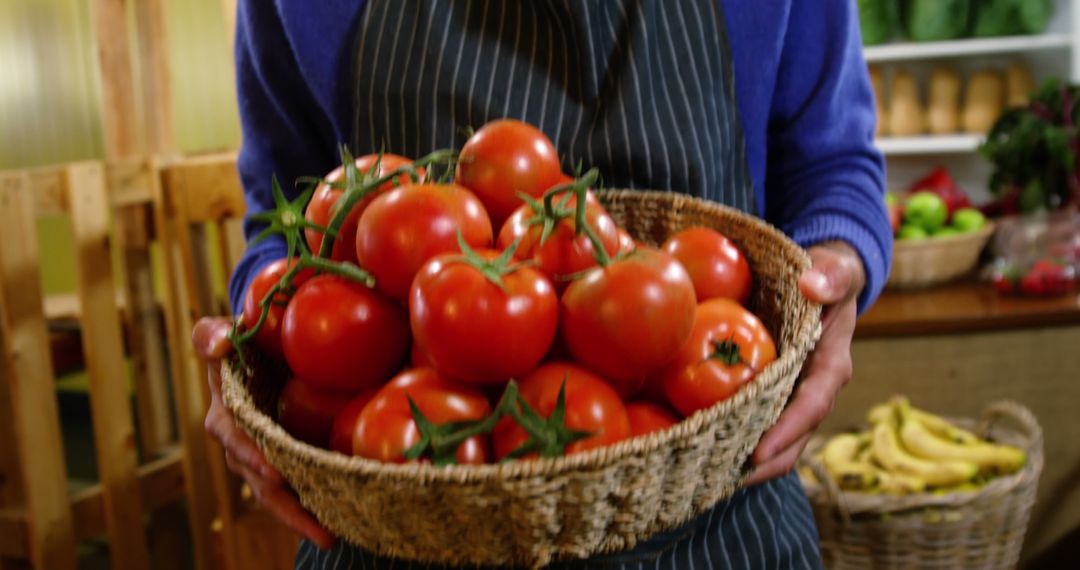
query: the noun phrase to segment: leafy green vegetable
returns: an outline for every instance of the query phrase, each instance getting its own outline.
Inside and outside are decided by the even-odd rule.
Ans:
[[[1028,107],[1007,110],[996,122],[978,152],[993,164],[994,169],[990,181],[990,191],[1001,198],[1018,198],[1021,211],[1027,212],[1041,208],[1058,209],[1071,203],[1080,206],[1080,173],[1078,169],[1080,154],[1080,86],[1062,84],[1059,80],[1050,79],[1032,95]]]
[[[864,45],[873,45],[883,43],[889,40],[899,24],[899,9],[898,0],[858,0],[858,6],[862,39]]]
[[[1053,0],[979,0],[975,7],[976,14],[972,34],[977,37],[986,37],[1042,33],[1053,13]]]
[[[906,0],[904,6],[904,18],[906,31],[910,39],[916,42],[949,40],[959,38],[967,32],[972,8],[972,0]]]

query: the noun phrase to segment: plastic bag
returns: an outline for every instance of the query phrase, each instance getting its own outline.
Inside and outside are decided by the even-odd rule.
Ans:
[[[1072,293],[1076,288],[1076,280],[1080,272],[1080,214],[1075,210],[1000,218],[990,250],[995,259],[986,273],[1001,294],[1029,296],[1057,296]]]

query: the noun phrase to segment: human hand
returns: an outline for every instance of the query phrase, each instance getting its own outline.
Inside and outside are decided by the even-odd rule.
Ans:
[[[211,400],[205,421],[205,429],[224,446],[228,467],[243,478],[251,489],[256,500],[280,521],[321,548],[330,549],[335,543],[335,537],[317,522],[311,514],[305,511],[280,474],[267,460],[247,434],[236,425],[233,414],[223,403],[220,390],[221,382],[220,370],[221,360],[231,352],[232,346],[227,336],[232,323],[226,318],[211,317],[199,319],[193,330],[192,341],[197,353],[207,364]]]
[[[752,457],[755,468],[745,484],[754,485],[782,475],[791,470],[814,431],[833,409],[836,396],[852,376],[851,343],[856,321],[856,301],[865,283],[865,272],[859,256],[849,245],[841,242],[830,242],[808,248],[813,266],[800,276],[799,285],[803,295],[812,301],[824,305],[821,337],[804,365],[795,393],[776,424],[763,435]]]

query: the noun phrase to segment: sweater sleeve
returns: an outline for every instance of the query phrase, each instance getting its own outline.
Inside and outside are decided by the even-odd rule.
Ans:
[[[892,235],[884,203],[884,160],[873,144],[875,125],[874,99],[862,50],[855,3],[851,1],[816,2],[809,0],[793,0],[786,30],[768,128],[768,160],[766,191],[766,216],[804,247],[825,241],[841,240],[850,244],[859,253],[866,271],[866,285],[858,301],[860,313],[870,305],[883,288],[891,261]]]
[[[238,6],[235,51],[237,88],[242,134],[242,143],[238,159],[238,169],[245,194],[248,216],[272,208],[271,177],[276,175],[288,198],[296,197],[294,182],[299,176],[324,174],[332,169],[337,155],[334,132],[329,118],[309,88],[283,25],[279,11],[272,4],[255,0],[241,0]],[[285,242],[276,236],[254,245],[250,241],[263,228],[248,217],[243,227],[249,244],[230,280],[229,297],[235,311],[241,307],[242,296],[252,278],[262,266],[285,255]]]

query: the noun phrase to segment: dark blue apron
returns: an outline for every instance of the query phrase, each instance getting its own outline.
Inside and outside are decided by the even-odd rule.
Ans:
[[[600,168],[605,187],[663,189],[695,195],[756,213],[755,195],[748,170],[744,140],[735,99],[734,73],[720,0],[467,0],[461,1],[369,0],[360,22],[356,51],[354,136],[350,147],[361,153],[380,150],[418,157],[439,148],[462,146],[466,127],[478,127],[495,118],[514,117],[540,127],[559,148],[565,172],[579,163]],[[628,552],[554,564],[552,568],[687,568],[820,568],[818,537],[808,502],[794,473],[742,491],[675,531],[656,536]],[[425,564],[384,558],[343,543],[325,552],[304,541],[297,555],[296,569],[330,569],[437,568]]]

